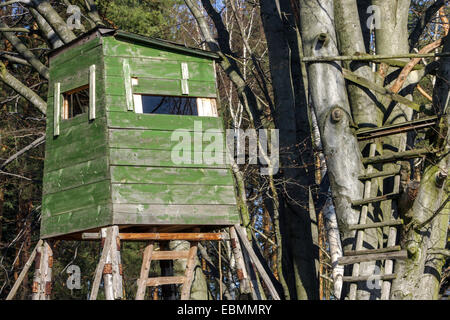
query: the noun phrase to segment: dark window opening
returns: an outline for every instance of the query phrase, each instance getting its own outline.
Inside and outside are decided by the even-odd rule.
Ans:
[[[63,119],[69,119],[81,114],[88,112],[89,104],[89,85],[85,85],[76,89],[63,93],[64,100],[63,109]]]
[[[198,115],[197,104],[197,98],[184,97],[162,96],[156,96],[142,95],[142,113],[168,114],[183,115]]]

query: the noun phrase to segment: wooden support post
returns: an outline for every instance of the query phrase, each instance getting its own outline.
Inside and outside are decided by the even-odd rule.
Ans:
[[[106,300],[111,300],[122,299],[123,297],[122,283],[121,266],[120,250],[119,231],[118,226],[109,227],[112,231],[111,240],[112,244],[108,253],[106,257],[106,261],[103,270],[103,277],[105,292],[105,296]],[[106,228],[102,228],[102,237],[106,238],[107,236]]]
[[[37,244],[31,254],[20,274],[13,286],[6,299],[7,300],[12,300],[17,292],[18,289],[28,271],[32,264],[36,256],[38,248],[42,247],[43,240],[39,240]]]
[[[141,268],[140,277],[138,280],[138,287],[135,300],[144,300],[147,286],[147,281],[149,273],[151,262],[152,255],[154,247],[154,243],[150,243],[150,244],[146,246],[143,256],[143,260]],[[157,288],[154,289],[157,290]]]
[[[197,252],[197,242],[192,242],[189,251],[189,255],[187,261],[185,276],[186,278],[181,291],[181,300],[189,300],[191,288],[192,283],[195,269],[195,259]]]
[[[112,229],[107,227],[106,232],[106,236],[104,241],[103,246],[101,257],[96,269],[95,276],[90,295],[90,300],[96,300],[97,298],[99,288],[103,271],[106,261],[109,252],[112,245]]]
[[[259,272],[267,287],[274,300],[280,300],[280,297],[264,268],[258,259],[247,237],[246,233],[238,223],[234,227],[247,252],[249,256],[256,268]]]
[[[236,261],[236,270],[238,278],[240,282],[240,291],[241,295],[247,295],[251,294],[251,289],[248,274],[245,265],[245,263],[240,244],[239,240],[237,236],[236,231],[234,227],[230,227],[229,230],[232,250]]]
[[[36,255],[35,268],[36,268],[33,281],[32,294],[32,300],[49,300],[50,298],[52,286],[51,277],[52,279],[53,255],[52,250],[48,243],[45,240],[42,245],[43,246],[38,247]]]

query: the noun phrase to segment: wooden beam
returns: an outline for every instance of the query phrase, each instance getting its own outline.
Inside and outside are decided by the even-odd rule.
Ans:
[[[244,246],[249,256],[256,268],[259,272],[271,295],[274,300],[281,300],[278,293],[270,279],[264,268],[258,259],[247,237],[246,233],[238,223],[234,227],[238,236],[239,236],[240,240]]]
[[[401,246],[399,245],[396,246],[383,248],[377,249],[360,250],[356,251],[346,251],[344,252],[344,256],[354,256],[371,254],[380,253],[392,252],[401,250]]]
[[[181,291],[181,300],[189,300],[190,297],[191,287],[193,280],[195,271],[195,267],[197,252],[197,242],[192,242],[189,250],[188,257],[186,265],[186,269],[185,274],[183,285]]]
[[[416,130],[427,128],[436,125],[438,121],[438,116],[433,116],[401,123],[397,123],[385,126],[374,128],[366,128],[357,130],[356,133],[358,140],[361,141],[396,134]]]
[[[371,157],[363,158],[362,161],[364,165],[371,164],[380,163],[393,162],[397,160],[405,160],[415,158],[417,158],[433,153],[433,150],[429,148],[423,148],[421,149],[416,149],[400,152],[395,152],[383,155]]]
[[[442,57],[446,57],[450,56],[450,52],[443,52],[439,53],[415,54],[409,54],[387,55],[366,55],[368,54],[361,55],[339,56],[305,57],[301,58],[302,62],[322,62],[345,61],[376,61],[392,59],[417,58]]]
[[[354,73],[347,69],[343,68],[342,71],[344,78],[359,85],[379,93],[383,95],[387,96],[394,101],[395,101],[409,107],[418,112],[429,112],[420,105],[404,97],[399,94],[395,93],[388,89],[364,78]]]
[[[392,199],[399,197],[399,194],[397,193],[390,193],[388,194],[370,198],[357,200],[352,201],[352,205],[355,206],[360,206],[372,203],[389,200]]]
[[[135,241],[158,240],[175,240],[198,241],[218,241],[224,239],[222,233],[120,233],[119,235],[121,240],[126,241]]]
[[[367,180],[375,178],[392,176],[396,175],[400,173],[401,167],[399,166],[396,168],[391,170],[372,172],[374,173],[369,173],[361,175],[357,178],[360,180]]]
[[[189,255],[189,251],[154,251],[151,258],[153,260],[170,260],[183,259],[187,259]]]
[[[14,297],[19,287],[28,271],[32,264],[34,259],[35,259],[37,251],[38,248],[42,246],[43,241],[44,240],[40,239],[35,247],[32,252],[29,258],[16,281],[13,286],[11,290],[6,298],[6,300],[12,300]]]
[[[355,276],[357,277],[349,276],[345,276],[341,279],[345,282],[362,282],[370,280],[392,280],[396,278],[396,274],[388,274],[384,275],[380,275],[360,276]]]
[[[392,259],[406,259],[407,257],[407,252],[406,250],[402,250],[400,251],[384,253],[373,254],[354,256],[350,256],[342,257],[338,259],[338,264],[342,265],[355,264],[353,263],[364,262],[381,260]]]
[[[166,277],[162,277],[148,278],[147,281],[147,286],[156,286],[172,284],[182,284],[185,282],[186,278],[185,276],[168,276]]]
[[[112,235],[113,237],[113,233],[111,228],[107,228],[107,234],[102,252],[101,257],[96,269],[94,280],[91,291],[90,295],[89,300],[96,300],[97,298],[100,283],[102,276],[103,269],[105,265],[107,257],[113,242]]]
[[[364,224],[352,225],[348,226],[348,229],[351,230],[359,230],[366,229],[383,227],[388,226],[392,226],[401,225],[404,223],[402,219],[397,219],[399,220],[393,220],[381,222],[371,223]]]

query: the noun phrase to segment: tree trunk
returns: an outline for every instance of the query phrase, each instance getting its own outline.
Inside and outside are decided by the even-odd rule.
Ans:
[[[441,58],[440,63],[440,70],[437,78],[433,100],[436,110],[440,110],[442,114],[447,114],[442,119],[440,125],[440,131],[434,143],[442,149],[435,157],[429,158],[421,181],[419,191],[412,207],[406,215],[409,228],[404,235],[403,244],[408,251],[408,260],[397,262],[396,269],[397,279],[393,281],[391,299],[418,299],[425,300],[438,299],[442,269],[447,257],[440,249],[446,248],[450,205],[449,198],[448,170],[450,166],[449,145],[450,134],[449,130],[450,124],[450,117],[448,113],[450,109],[449,99],[450,95],[450,58]],[[450,36],[446,36],[443,52],[450,52]]]

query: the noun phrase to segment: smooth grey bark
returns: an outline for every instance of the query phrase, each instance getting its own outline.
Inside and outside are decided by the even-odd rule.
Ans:
[[[283,169],[280,173],[286,184],[280,187],[280,221],[283,243],[283,265],[284,275],[288,284],[291,299],[318,299],[318,276],[314,261],[318,254],[318,249],[313,242],[314,234],[308,206],[309,195],[308,187],[314,183],[313,169],[299,168],[299,164],[313,163],[311,139],[308,120],[308,110],[304,91],[300,64],[295,22],[288,20],[284,17],[293,15],[289,0],[274,1],[270,0],[262,0],[260,4],[262,21],[267,42],[274,99],[274,119],[275,127],[279,129],[281,157],[280,164]],[[309,142],[303,155],[294,151],[298,142]],[[304,124],[301,128],[297,126],[298,121]]]
[[[31,7],[29,9],[39,27],[40,31],[44,34],[45,38],[47,39],[51,46],[51,47],[55,49],[65,44],[64,43],[55,32],[53,29],[44,18],[40,15],[38,11]]]
[[[342,55],[353,55],[356,53],[366,53],[366,46],[362,28],[367,28],[367,21],[362,21],[358,11],[357,0],[335,0],[335,20],[339,46],[339,50]],[[347,82],[347,88],[351,110],[354,122],[359,128],[378,127],[382,125],[383,117],[383,108],[381,107],[376,95],[371,91],[356,84],[351,82]],[[355,73],[357,75],[372,82],[376,82],[376,78],[368,62],[361,61],[343,62],[344,67]],[[367,300],[380,294],[379,289],[375,288],[369,289],[363,281],[353,285],[358,288],[357,295],[358,300]],[[363,244],[365,249],[374,249],[378,248],[379,236],[377,229],[369,229],[364,232]],[[358,276],[368,276],[373,274],[375,262],[364,262],[359,264]],[[379,207],[373,205],[368,206],[367,223],[374,222],[377,220],[376,211]],[[380,194],[377,178],[371,181],[371,191],[370,196],[373,197]],[[363,142],[359,144],[364,156],[369,156],[369,148],[371,143]],[[345,284],[343,295],[346,295],[348,290],[348,283]],[[352,266],[347,266],[347,269],[352,269]],[[377,149],[382,149],[380,145]]]
[[[202,270],[200,266],[198,257],[196,255],[195,260],[195,268],[193,280],[191,288],[190,300],[208,300],[208,292],[206,280]],[[181,240],[174,240],[169,242],[169,246],[170,250],[175,251],[185,251],[189,250],[190,246],[190,242]],[[178,260],[174,260],[173,264],[174,268],[174,275],[181,276],[185,274],[187,261],[184,259],[180,259]]]
[[[449,143],[450,133],[448,129],[450,125],[450,58],[442,58],[440,62],[440,69],[437,79],[433,97],[434,107],[446,116],[441,121],[439,134],[436,138],[435,145],[442,149],[434,158],[429,159],[420,183],[419,191],[411,209],[406,214],[405,219],[409,226],[404,236],[403,244],[408,251],[408,259],[397,263],[395,272],[398,276],[394,281],[392,286],[391,299],[418,299],[425,300],[438,299],[442,269],[446,260],[445,251],[440,251],[446,247],[450,208],[449,195],[448,169],[450,165],[450,147]],[[446,36],[443,51],[450,51],[450,36]]]
[[[41,76],[48,80],[49,78],[49,72],[47,67],[30,51],[14,33],[10,32],[2,32],[3,37],[7,39],[21,55],[24,58],[28,61],[30,65],[32,65]],[[5,29],[9,29],[8,25],[4,22],[0,22],[0,27]]]
[[[0,62],[0,79],[7,85],[13,89],[42,112],[44,115],[46,112],[47,104],[43,99],[32,90],[21,82],[7,71],[3,63]]]
[[[70,30],[67,24],[47,0],[32,0],[31,4],[47,21],[52,27],[64,43],[68,43],[76,38],[75,34]]]
[[[362,198],[363,186],[358,177],[363,171],[358,143],[351,129],[353,123],[344,80],[339,63],[311,63],[307,64],[309,90],[320,131],[329,177],[332,192],[332,196],[341,232],[344,249],[350,250],[355,244],[355,232],[348,230],[347,226],[351,224],[357,224],[359,219],[359,211],[354,209],[351,205],[351,201]],[[301,33],[303,42],[304,56],[334,56],[338,55],[334,16],[334,6],[332,0],[320,0],[316,1],[300,0],[300,9]]]

